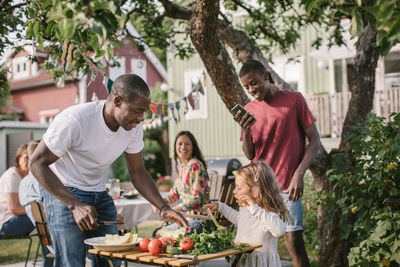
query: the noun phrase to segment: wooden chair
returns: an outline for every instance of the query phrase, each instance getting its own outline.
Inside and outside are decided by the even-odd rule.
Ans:
[[[29,244],[24,266],[26,267],[28,262],[31,248],[32,242],[32,236],[36,235],[34,234],[30,234],[26,235],[12,236],[0,235],[0,240],[6,240],[23,239],[29,239]]]
[[[50,246],[53,244],[49,229],[48,228],[46,214],[45,215],[43,204],[38,202],[34,201],[31,204],[32,211],[35,221],[37,232],[42,249],[42,253],[45,254],[45,260],[54,258],[54,256],[51,252],[46,254],[44,249],[46,246]],[[35,258],[34,265],[35,266],[37,260],[38,254],[38,250],[37,250]]]
[[[210,200],[222,202],[235,209],[238,209],[238,206],[235,200],[233,193],[234,187],[235,189],[234,177],[233,175],[227,176],[219,175],[215,172],[209,171],[210,191]],[[232,224],[226,219],[225,219],[223,215],[218,212],[215,216],[217,220],[217,222],[223,226],[228,226]],[[216,228],[214,224],[211,230],[215,230]]]

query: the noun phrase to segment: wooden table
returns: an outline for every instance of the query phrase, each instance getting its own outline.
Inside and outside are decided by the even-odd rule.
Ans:
[[[102,251],[95,249],[90,249],[88,253],[96,254],[102,256],[111,258],[120,259],[124,261],[130,261],[144,263],[159,265],[164,266],[184,266],[193,265],[203,261],[206,261],[218,258],[240,254],[246,252],[250,252],[257,248],[261,247],[263,245],[251,245],[250,247],[240,250],[230,249],[222,251],[217,253],[211,254],[199,255],[197,261],[188,259],[181,259],[163,254],[157,256],[153,256],[148,252],[142,252],[137,248],[129,251],[119,252],[112,252]]]

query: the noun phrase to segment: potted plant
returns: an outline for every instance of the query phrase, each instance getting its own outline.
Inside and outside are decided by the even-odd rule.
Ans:
[[[172,178],[172,177],[168,175],[166,176],[160,176],[157,180],[157,187],[160,192],[168,192],[171,188],[173,183]]]

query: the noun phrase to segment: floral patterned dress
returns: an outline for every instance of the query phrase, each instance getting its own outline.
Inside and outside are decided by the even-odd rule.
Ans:
[[[167,202],[171,204],[179,199],[181,199],[184,210],[198,214],[202,214],[201,210],[203,206],[209,202],[209,193],[208,176],[205,167],[201,161],[196,158],[192,158],[187,164],[180,164],[178,170],[179,174],[175,181],[173,186],[170,191],[167,197]]]

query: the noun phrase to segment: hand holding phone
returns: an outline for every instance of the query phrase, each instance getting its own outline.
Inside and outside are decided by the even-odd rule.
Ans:
[[[254,116],[247,111],[242,105],[238,104],[236,104],[231,110],[231,112],[234,114],[235,118],[237,114],[240,110],[239,117],[239,123],[241,122],[246,113],[248,113],[252,121],[250,122],[253,123],[255,122],[255,120]]]

